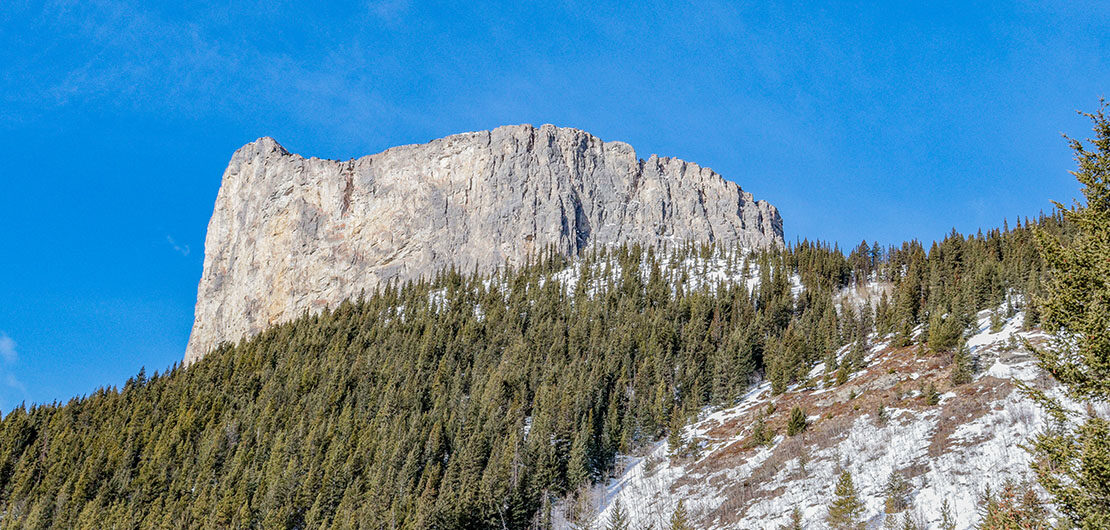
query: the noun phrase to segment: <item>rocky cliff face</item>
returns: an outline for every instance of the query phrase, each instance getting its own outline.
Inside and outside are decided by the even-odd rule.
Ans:
[[[506,263],[520,264],[528,254],[551,244],[569,257],[592,246],[634,242],[657,245],[687,240],[735,243],[751,248],[782,242],[782,221],[776,209],[708,169],[679,159],[654,157],[641,161],[629,144],[603,141],[578,129],[522,125],[451,136],[425,144],[396,147],[381,153],[347,161],[322,160],[289,153],[271,138],[262,138],[237,150],[225,172],[207,234],[205,260],[185,363],[194,362],[219,343],[252,335],[269,326],[359,295],[393,279],[406,280],[432,274],[451,263],[465,270],[488,270]]]

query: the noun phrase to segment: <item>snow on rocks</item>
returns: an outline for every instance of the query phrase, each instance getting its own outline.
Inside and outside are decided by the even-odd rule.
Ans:
[[[978,314],[978,326],[966,342],[981,364],[974,382],[953,388],[949,382],[947,365],[934,356],[922,355],[917,347],[894,348],[883,338],[874,343],[868,366],[842,387],[792,388],[774,397],[767,382],[754,386],[731,407],[706,411],[698,421],[686,427],[684,437],[698,441],[703,450],[694,458],[669,456],[665,442],[656,443],[641,457],[628,460],[625,470],[600,487],[593,527],[605,527],[615,498],[619,498],[634,527],[664,528],[680,498],[699,528],[774,528],[787,523],[795,506],[800,510],[805,528],[822,528],[839,470],[851,470],[870,529],[883,526],[885,486],[893,471],[901,474],[911,482],[911,513],[929,528],[939,527],[943,502],[960,529],[973,528],[978,519],[978,502],[986,486],[996,490],[1005,480],[1030,480],[1029,455],[1019,445],[1048,422],[1044,413],[1015,387],[1013,379],[1043,384],[1045,380],[1020,339],[1044,341],[1042,332],[1021,332],[1022,312],[1009,317],[998,332],[991,332],[991,311]],[[806,433],[790,438],[783,435],[786,417],[793,406],[804,408],[812,423]],[[750,436],[757,416],[777,435],[769,446],[755,447]],[[920,389],[930,383],[943,392],[939,404],[928,405]],[[811,375],[823,373],[815,367]]]

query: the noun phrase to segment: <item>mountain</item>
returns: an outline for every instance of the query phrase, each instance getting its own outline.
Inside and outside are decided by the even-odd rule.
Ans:
[[[208,229],[204,265],[185,363],[192,363],[220,343],[254,335],[265,328],[375,290],[389,282],[427,278],[446,267],[484,272],[503,265],[517,266],[547,247],[565,256],[577,256],[587,249],[633,243],[660,248],[685,242],[706,242],[752,249],[783,243],[782,221],[777,210],[711,170],[679,159],[652,156],[644,161],[624,142],[605,142],[579,129],[521,125],[451,136],[425,144],[396,147],[375,155],[344,161],[307,158],[290,153],[271,138],[262,138],[237,150],[225,172]]]

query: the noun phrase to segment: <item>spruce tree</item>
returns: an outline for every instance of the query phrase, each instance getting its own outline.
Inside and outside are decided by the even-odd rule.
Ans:
[[[861,518],[864,510],[864,505],[860,499],[854,485],[851,472],[844,468],[841,472],[835,488],[835,498],[829,507],[826,521],[833,530],[857,530],[862,528]]]
[[[1049,530],[1054,526],[1050,523],[1046,508],[1028,484],[1018,484],[1007,481],[997,496],[988,489],[980,500],[979,506],[981,518],[978,528],[984,530],[1008,530],[1012,529]],[[1095,530],[1107,527],[1096,524],[1094,525],[1086,524],[1077,528]]]
[[[1110,119],[1106,115],[1107,104],[1104,100],[1096,113],[1084,114],[1094,122],[1095,137],[1090,148],[1082,141],[1069,139],[1079,168],[1073,174],[1082,185],[1085,204],[1076,204],[1070,209],[1056,202],[1059,214],[1076,229],[1072,241],[1065,242],[1040,230],[1038,235],[1042,256],[1052,273],[1045,297],[1037,301],[1045,328],[1055,333],[1056,338],[1049,347],[1032,347],[1040,366],[1062,384],[1069,397],[1088,407],[1082,418],[1042,392],[1025,385],[1024,390],[1041,403],[1053,417],[1055,425],[1035,437],[1030,449],[1034,458],[1032,467],[1040,483],[1053,499],[1061,514],[1078,528],[1110,528],[1110,421],[1094,412],[1093,404],[1110,402]]]
[[[616,498],[613,502],[608,524],[606,528],[608,530],[629,530],[630,526],[622,504],[619,498]]]
[[[588,429],[584,424],[578,431],[569,453],[569,458],[567,464],[567,481],[572,490],[589,482],[591,474],[591,470],[588,453]]]
[[[802,519],[802,513],[798,507],[794,507],[791,513],[791,517],[790,522],[779,527],[779,530],[803,530]]]
[[[884,500],[885,513],[897,513],[906,510],[909,506],[909,494],[911,485],[904,475],[896,471],[892,471],[884,488],[885,499]]]
[[[751,446],[758,447],[768,445],[773,441],[773,433],[769,432],[762,414],[756,419],[750,440]]]
[[[670,530],[694,530],[694,528],[688,520],[688,514],[683,500],[680,499],[670,519],[669,524]]]
[[[923,530],[922,526],[912,517],[911,513],[907,511],[903,514],[901,527],[900,530]]]
[[[792,408],[790,417],[787,426],[787,435],[792,437],[805,431],[808,426],[808,421],[805,412],[799,407],[796,406]]]
[[[947,499],[943,499],[941,507],[941,519],[940,526],[941,530],[956,530],[956,523],[953,515],[951,511],[950,505]]]
[[[927,405],[932,406],[939,404],[940,400],[940,395],[933,382],[929,382],[922,390],[922,395]]]
[[[950,374],[951,383],[955,386],[962,385],[971,382],[974,372],[972,360],[970,352],[966,344],[961,341],[961,343],[953,357],[953,361]]]

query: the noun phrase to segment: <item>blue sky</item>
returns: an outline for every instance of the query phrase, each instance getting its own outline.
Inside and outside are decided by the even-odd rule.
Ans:
[[[0,8],[0,238],[0,411],[27,402],[63,401],[105,385],[118,385],[140,369],[163,370],[184,354],[203,257],[204,237],[223,169],[236,147],[267,134],[296,153],[343,159],[460,132],[518,123],[550,123],[584,129],[604,139],[627,141],[645,158],[654,152],[706,164],[782,210],[788,239],[808,236],[853,245],[865,238],[886,243],[939,237],[952,228],[968,232],[1050,208],[1049,199],[1068,200],[1077,193],[1063,132],[1083,137],[1090,128],[1074,111],[1093,109],[1110,90],[1110,6],[1104,2],[846,2],[815,9],[813,2],[755,3],[508,2],[503,4],[460,2],[287,3],[278,1],[204,4],[141,2],[14,2]]]

